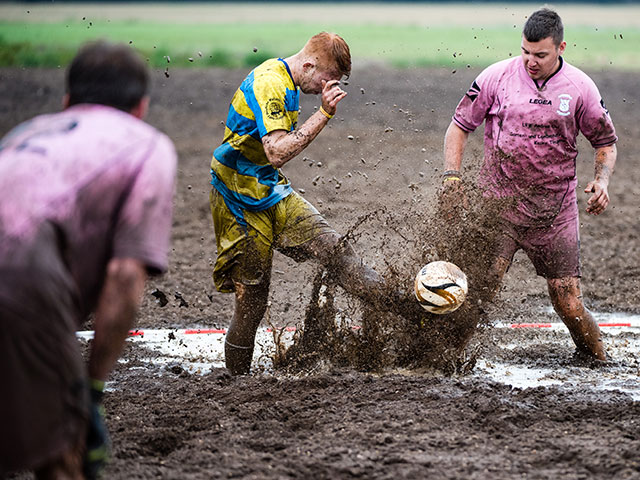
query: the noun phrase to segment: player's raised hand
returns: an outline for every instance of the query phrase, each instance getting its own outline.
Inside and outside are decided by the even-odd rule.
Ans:
[[[340,88],[340,80],[333,80],[327,81],[323,80],[322,83],[323,90],[322,91],[322,109],[330,115],[335,115],[337,105],[348,93]]]
[[[584,192],[587,193],[592,193],[591,197],[588,199],[586,211],[590,214],[597,215],[601,214],[607,207],[610,202],[608,191],[608,185],[604,182],[597,180],[593,180],[585,187]]]

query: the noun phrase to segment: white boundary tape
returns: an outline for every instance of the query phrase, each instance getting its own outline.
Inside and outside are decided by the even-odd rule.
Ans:
[[[210,335],[216,337],[226,335],[227,329],[197,328],[189,329],[138,329],[129,331],[129,338],[133,340],[144,341],[158,341],[180,337],[189,337],[193,335]],[[599,326],[605,330],[615,329],[618,333],[622,331],[634,331],[640,328],[640,315],[620,314],[602,314],[596,314],[596,318],[600,319]],[[538,329],[560,331],[567,331],[563,323],[559,322],[537,323],[510,323],[500,322],[492,326],[499,328],[526,329]],[[86,340],[93,339],[94,331],[79,331],[75,333],[77,337]],[[259,331],[260,334],[272,334],[273,328],[264,328]],[[284,327],[285,332],[295,332],[296,327]]]

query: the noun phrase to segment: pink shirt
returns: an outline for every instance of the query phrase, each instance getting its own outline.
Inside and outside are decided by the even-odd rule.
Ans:
[[[100,105],[78,105],[59,113],[40,116],[19,125],[0,142],[0,272],[20,272],[28,257],[32,263],[42,243],[43,232],[56,232],[60,256],[79,294],[82,313],[87,314],[94,308],[104,277],[107,263],[112,258],[133,258],[142,261],[151,272],[166,270],[170,235],[176,155],[172,142],[166,136],[147,124],[124,112]],[[48,264],[46,258],[34,263]]]
[[[505,218],[518,225],[549,225],[557,216],[577,215],[576,190],[576,160],[577,154],[576,139],[580,131],[589,140],[594,148],[612,145],[617,141],[615,129],[595,83],[584,73],[561,59],[560,69],[539,87],[527,74],[521,57],[500,61],[490,66],[479,75],[458,105],[453,118],[454,122],[466,132],[471,132],[485,121],[484,162],[479,180],[488,193],[498,198],[515,199],[514,205],[505,211]]]

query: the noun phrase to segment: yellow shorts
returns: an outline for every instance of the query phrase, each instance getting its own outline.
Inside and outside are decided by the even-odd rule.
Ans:
[[[219,292],[234,292],[233,282],[249,285],[258,285],[264,281],[269,281],[274,248],[299,261],[306,259],[298,252],[288,250],[304,244],[324,234],[335,232],[317,210],[299,194],[293,192],[275,205],[265,210],[257,212],[243,211],[247,227],[240,225],[228,208],[223,197],[216,189],[212,188],[210,202],[217,245],[217,258],[213,273],[214,284]]]

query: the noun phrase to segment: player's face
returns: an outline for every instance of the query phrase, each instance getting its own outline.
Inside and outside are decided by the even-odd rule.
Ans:
[[[521,54],[525,68],[529,76],[535,80],[545,80],[554,73],[558,66],[560,56],[564,51],[566,44],[564,41],[557,47],[554,43],[552,37],[547,37],[537,42],[528,42],[524,36],[522,37]]]
[[[323,82],[328,82],[331,80],[341,80],[342,75],[333,68],[324,68],[314,65],[313,67],[308,69],[299,85],[302,92],[306,94],[321,94],[323,89]]]

